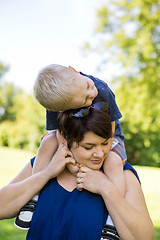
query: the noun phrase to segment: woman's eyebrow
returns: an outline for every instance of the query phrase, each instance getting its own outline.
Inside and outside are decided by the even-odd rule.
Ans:
[[[91,143],[82,143],[85,145],[90,145],[95,146],[97,144]]]

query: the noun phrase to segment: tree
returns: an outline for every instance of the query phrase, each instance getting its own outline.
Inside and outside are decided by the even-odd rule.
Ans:
[[[4,65],[1,61],[0,64],[0,122],[2,117],[5,113],[5,109],[3,105],[3,85],[2,78],[4,74],[8,71],[9,67],[8,65]]]
[[[0,87],[0,141],[0,145],[5,146],[17,148],[26,149],[32,151],[36,153],[42,136],[45,132],[45,109],[37,103],[34,99],[32,94],[26,94],[25,91],[17,87],[12,83],[7,83],[9,82],[2,81],[2,77],[6,71],[7,71],[8,67],[6,67],[2,64],[0,64],[0,80],[1,78]]]
[[[123,0],[115,1],[117,0],[108,2],[106,6],[102,6],[97,12],[97,24],[95,30],[97,38],[95,42],[85,44],[86,49],[98,52],[100,52],[102,57],[101,66],[107,68],[112,63],[116,68],[116,64],[120,65],[118,74],[114,75],[114,82],[117,86],[116,91],[117,102],[124,116],[121,122],[126,139],[125,141],[129,160],[132,163],[146,165],[160,166],[160,154],[159,150],[160,136],[160,129],[159,125],[160,119],[160,103],[159,99],[160,93],[160,22],[159,14],[160,10],[160,0],[146,0],[142,1],[132,0]]]
[[[0,63],[0,80],[2,78],[5,73],[9,70],[9,65],[6,65],[1,62]]]

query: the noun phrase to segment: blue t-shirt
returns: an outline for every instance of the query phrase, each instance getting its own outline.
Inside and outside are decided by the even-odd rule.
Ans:
[[[98,96],[100,96],[104,98],[107,102],[109,106],[110,110],[110,117],[112,122],[115,121],[115,135],[124,138],[124,135],[121,129],[121,126],[119,120],[122,116],[121,112],[119,110],[115,100],[115,96],[114,94],[107,84],[103,81],[90,75],[83,74],[81,71],[80,74],[89,78],[93,81],[98,91]],[[58,114],[57,112],[49,111],[47,109],[46,114],[46,129],[49,130],[53,130],[58,128],[57,118]]]
[[[103,200],[103,198],[99,195],[95,194],[83,189],[83,191],[79,191],[75,188],[71,193],[65,189],[58,183],[57,178],[54,178],[49,181],[42,190],[36,207],[32,219],[30,228],[28,232],[26,240],[47,240],[45,239],[56,240],[96,240],[100,239],[102,232],[103,227],[106,222],[108,216],[108,212]],[[127,162],[126,162],[124,166],[124,170],[131,170],[139,180],[137,173],[133,167]],[[31,159],[31,164],[33,167],[35,157]]]
[[[57,178],[54,178],[49,181],[41,192],[38,202],[33,215],[30,228],[27,235],[27,240],[47,240],[45,239],[54,240],[96,240],[100,239],[103,227],[107,219],[108,213],[104,203],[103,199],[100,195],[92,193],[86,190],[79,191],[75,188],[71,193],[65,189],[58,183]]]

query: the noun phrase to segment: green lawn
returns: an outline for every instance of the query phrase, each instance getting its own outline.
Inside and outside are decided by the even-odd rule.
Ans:
[[[4,186],[10,182],[19,172],[27,163],[31,157],[35,156],[31,153],[30,153],[20,150],[4,148],[0,148],[0,188]],[[8,220],[1,220],[0,223],[0,240],[25,240],[26,232],[18,230],[14,227],[13,222],[14,224],[14,219],[10,219]]]
[[[135,166],[136,170],[137,170],[141,180],[142,186],[146,200],[147,205],[152,219],[155,227],[155,240],[160,240],[160,206],[159,208],[160,202],[160,186],[159,188],[160,180],[160,168],[155,168],[143,167]],[[23,168],[30,158],[34,156],[33,154],[24,151],[12,149],[4,148],[0,148],[0,187],[4,186],[11,181],[12,178]],[[26,232],[15,229],[13,225],[14,219],[8,220],[0,220],[0,239],[5,240],[25,240]]]

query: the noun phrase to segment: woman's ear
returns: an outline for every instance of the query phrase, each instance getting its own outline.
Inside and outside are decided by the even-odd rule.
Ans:
[[[56,135],[58,143],[59,144],[64,144],[67,148],[68,146],[67,141],[59,131],[59,130],[56,131]]]

